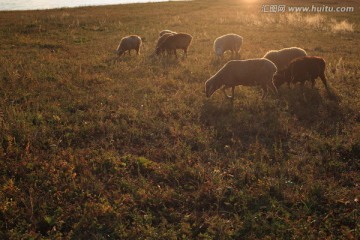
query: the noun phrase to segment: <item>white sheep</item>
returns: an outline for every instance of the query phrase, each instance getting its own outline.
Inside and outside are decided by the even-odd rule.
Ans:
[[[140,49],[141,44],[142,44],[142,38],[136,35],[131,35],[122,38],[116,51],[119,56],[120,56],[126,51],[128,51],[131,56],[130,51],[133,49],[136,50],[137,55],[139,55]]]
[[[214,44],[214,49],[215,53],[217,56],[221,56],[228,50],[229,50],[233,53],[238,54],[242,45],[243,41],[243,38],[240,36],[236,34],[226,34],[215,39]]]
[[[278,50],[273,50],[269,51],[265,54],[263,58],[269,59],[271,61],[277,66],[278,70],[281,70],[287,66],[292,60],[300,57],[307,56],[307,54],[305,50],[297,47],[291,47],[289,48],[285,48]]]
[[[269,89],[270,89],[277,93],[277,89],[273,83],[273,77],[277,70],[277,69],[274,63],[266,59],[262,58],[255,58],[257,59],[239,60],[233,60],[226,63],[217,73],[207,80],[205,84],[205,88],[206,96],[209,97],[218,89],[222,87],[222,90],[227,98],[233,99],[235,86],[241,85],[246,86],[260,86],[263,91],[262,99],[266,97]],[[228,96],[225,90],[231,87],[232,89],[232,96]]]

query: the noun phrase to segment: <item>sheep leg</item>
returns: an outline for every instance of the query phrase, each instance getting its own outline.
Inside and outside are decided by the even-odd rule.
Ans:
[[[232,51],[233,54],[235,58],[238,58],[239,56],[239,49],[236,47],[234,47]]]
[[[267,86],[263,86],[262,89],[263,94],[262,92],[262,98],[260,99],[264,100],[268,94],[268,90]]]
[[[235,60],[236,59],[238,55],[237,54],[236,49],[233,49],[231,50],[232,56]]]
[[[291,89],[290,81],[288,81],[287,84],[289,89]]]
[[[312,88],[314,88],[315,84],[315,79],[311,79]]]
[[[224,92],[226,98],[230,99],[234,99],[234,91],[235,87],[232,87],[232,96],[227,95],[226,90],[226,89],[230,87],[227,86],[223,86],[221,90]]]
[[[141,54],[140,53],[140,49],[138,47],[136,50],[137,55]]]
[[[273,82],[271,81],[268,88],[270,88],[271,91],[275,93],[274,94],[278,97],[279,97],[279,93],[277,88]]]
[[[306,103],[305,89],[305,84],[304,86],[305,82],[306,81],[301,81],[300,86],[302,97],[303,95],[303,99]]]
[[[329,90],[327,83],[327,80],[324,73],[323,72],[320,76],[321,79],[324,85],[327,90],[328,92]]]

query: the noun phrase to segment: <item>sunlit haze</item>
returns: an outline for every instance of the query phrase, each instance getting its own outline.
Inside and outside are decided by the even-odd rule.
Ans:
[[[90,6],[100,5],[121,4],[131,3],[150,2],[162,2],[168,0],[65,0],[61,1],[43,0],[0,0],[0,10],[26,10],[43,9],[47,9],[67,7]]]

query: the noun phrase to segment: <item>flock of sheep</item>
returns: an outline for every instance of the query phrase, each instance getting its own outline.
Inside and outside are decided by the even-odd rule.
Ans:
[[[206,96],[209,97],[217,90],[221,88],[227,98],[234,99],[234,94],[235,86],[241,85],[246,86],[260,86],[264,92],[262,98],[266,97],[269,89],[278,94],[277,89],[285,82],[289,85],[299,83],[303,86],[306,81],[311,81],[313,87],[316,78],[320,77],[327,90],[329,91],[325,74],[325,62],[322,57],[308,56],[304,49],[294,47],[268,51],[262,58],[258,58],[243,60],[233,60],[229,61],[215,74],[205,82],[205,88]],[[177,58],[176,50],[180,49],[184,51],[184,56],[187,56],[187,51],[192,39],[191,35],[184,33],[178,33],[168,30],[162,30],[159,35],[155,50],[156,55],[167,53],[169,55],[173,53]],[[214,51],[217,56],[223,56],[224,52],[230,51],[234,54],[238,55],[243,42],[243,38],[236,34],[226,34],[215,39],[214,44]],[[143,40],[137,35],[131,35],[121,39],[117,52],[119,56],[127,51],[129,52],[134,49],[139,54],[140,48]],[[226,91],[230,87],[232,91],[232,95],[227,95]]]

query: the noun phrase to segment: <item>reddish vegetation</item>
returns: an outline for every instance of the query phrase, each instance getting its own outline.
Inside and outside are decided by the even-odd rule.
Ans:
[[[327,34],[328,28],[304,26],[308,17],[319,16],[307,13],[265,14],[260,11],[261,4],[251,4],[237,0],[198,0],[56,9],[40,11],[0,11],[0,239],[236,239],[358,239],[360,232],[359,210],[360,184],[360,93],[359,31]],[[222,91],[218,91],[209,100],[203,93],[205,80],[217,72],[228,61],[239,58],[229,54],[221,59],[215,58],[212,47],[214,37],[229,32],[241,32],[245,40],[241,58],[245,59],[262,56],[268,50],[288,45],[304,47],[312,55],[320,55],[328,62],[326,74],[336,98],[315,89],[304,92],[307,101],[300,101],[297,91],[284,91],[281,98],[269,97],[264,102],[260,100],[261,85],[244,77],[233,101],[224,101]],[[188,58],[184,61],[153,56],[159,30],[165,28],[194,33]],[[146,37],[141,55],[133,58],[126,53],[119,59],[114,52],[122,36],[133,33]],[[348,21],[359,27],[358,12],[346,14]],[[347,4],[359,7],[360,1],[336,0],[335,7]],[[344,13],[327,13],[326,17],[339,21],[345,17]],[[261,71],[244,67],[238,74],[248,71],[256,77]],[[280,3],[299,4],[298,0],[273,0]],[[258,78],[271,85],[273,79]]]

